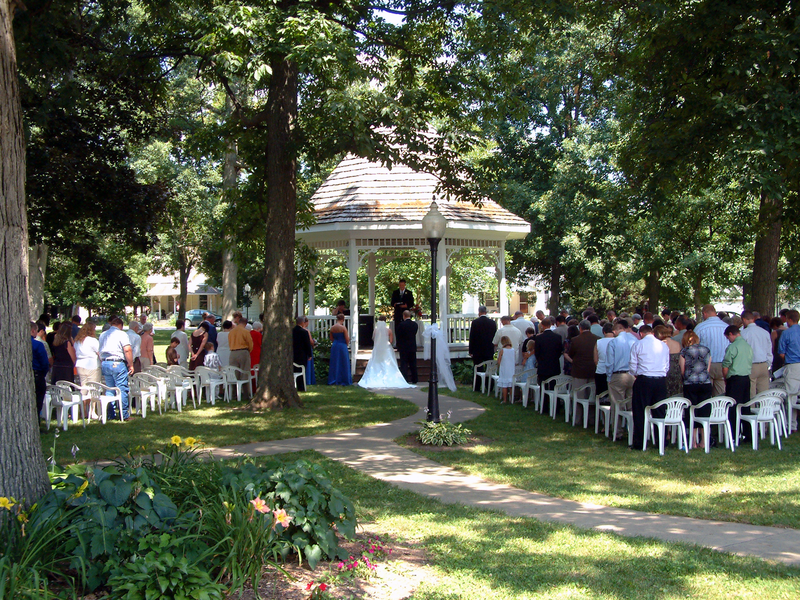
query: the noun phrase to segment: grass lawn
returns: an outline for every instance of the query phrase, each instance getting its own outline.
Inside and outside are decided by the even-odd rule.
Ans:
[[[566,424],[561,413],[555,421],[519,404],[501,406],[493,397],[478,394],[463,386],[452,395],[478,403],[488,408],[485,413],[466,425],[473,433],[492,440],[471,448],[442,452],[414,450],[433,460],[489,480],[558,497],[651,512],[796,528],[800,528],[800,434],[793,434],[783,442],[783,451],[771,446],[767,437],[755,453],[750,446],[741,446],[733,453],[720,447],[707,455],[701,450],[692,450],[688,455],[671,445],[662,458],[654,448],[645,453],[629,451],[626,440],[613,443],[602,435],[595,435],[593,427],[586,430]]]
[[[125,423],[110,421],[105,425],[93,420],[85,429],[79,424],[70,426],[67,432],[59,432],[56,449],[56,460],[60,465],[74,462],[70,453],[73,444],[81,448],[76,458],[80,462],[114,458],[143,445],[147,453],[158,449],[174,435],[196,437],[209,447],[213,447],[299,437],[360,427],[394,420],[414,414],[418,408],[407,401],[371,393],[357,386],[333,387],[317,385],[301,395],[306,408],[258,413],[242,410],[245,403],[218,403],[213,407],[206,404],[197,409],[190,408],[180,413],[171,410],[161,415],[149,411],[146,419],[137,418]],[[41,434],[42,446],[46,457],[51,456],[55,429],[53,420],[50,430]]]
[[[493,600],[538,598],[655,599],[692,598],[715,599],[739,598],[794,599],[800,596],[800,569],[773,564],[758,559],[739,557],[693,546],[630,538],[539,522],[533,519],[508,517],[495,512],[443,504],[373,479],[311,452],[283,456],[292,459],[301,457],[321,463],[333,482],[355,502],[359,522],[374,522],[371,528],[403,540],[416,542],[424,549],[437,576],[436,581],[424,583],[413,596],[417,600]]]

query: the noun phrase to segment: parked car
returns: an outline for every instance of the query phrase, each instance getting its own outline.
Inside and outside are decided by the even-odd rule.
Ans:
[[[203,318],[203,313],[208,312],[214,316],[214,321],[216,326],[220,326],[222,321],[222,317],[208,311],[201,309],[193,309],[185,312],[185,318],[190,321],[191,326],[196,327],[202,322]]]

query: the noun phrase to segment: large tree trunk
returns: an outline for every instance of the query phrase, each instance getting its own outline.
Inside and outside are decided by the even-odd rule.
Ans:
[[[238,292],[237,287],[238,267],[234,260],[233,253],[234,239],[227,238],[227,244],[222,254],[222,287],[223,291],[222,312],[223,319],[230,320],[238,304]],[[223,182],[223,192],[228,193],[237,187],[237,147],[234,141],[228,140],[228,149],[224,159]]]
[[[769,197],[766,193],[762,193],[758,220],[759,234],[755,244],[753,267],[751,299],[747,306],[751,310],[757,310],[763,315],[775,315],[777,289],[778,265],[780,250],[780,239],[782,223],[783,199]]]
[[[29,251],[29,267],[28,296],[31,320],[35,320],[44,312],[44,285],[46,273],[48,250],[48,246],[42,243],[34,245]]]
[[[185,320],[186,306],[188,295],[188,278],[191,268],[191,267],[181,263],[179,266],[179,297],[178,301],[179,303],[177,321]]]
[[[0,191],[3,197],[0,212],[0,234],[2,238],[0,249],[0,271],[3,275],[3,283],[0,287],[0,368],[0,496],[13,497],[27,506],[36,502],[50,487],[41,448],[32,369],[32,355],[29,322],[30,314],[28,300],[28,245],[25,197],[25,152],[12,23],[13,10],[8,0],[0,0]],[[6,513],[0,521],[0,528],[5,521]]]
[[[550,293],[550,298],[548,302],[548,310],[550,315],[555,316],[559,314],[560,294],[561,279],[562,269],[559,261],[553,263],[551,270]]]
[[[295,387],[292,370],[292,340],[290,320],[292,315],[295,273],[294,247],[296,215],[296,152],[292,137],[297,115],[298,68],[295,63],[280,57],[272,60],[272,73],[268,97],[267,168],[267,200],[269,230],[266,237],[265,274],[264,287],[267,297],[271,299],[271,309],[264,312],[264,330],[271,333],[263,337],[258,388],[250,406],[255,409],[303,406]]]
[[[649,311],[658,317],[659,307],[660,277],[659,271],[656,267],[651,268],[648,276],[647,291],[649,306]]]

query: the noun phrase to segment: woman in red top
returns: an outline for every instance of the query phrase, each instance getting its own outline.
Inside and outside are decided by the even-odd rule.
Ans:
[[[253,328],[250,332],[253,342],[253,347],[250,353],[251,361],[251,367],[260,364],[261,349],[263,338],[262,329],[263,331],[263,326],[261,322],[257,321],[253,324]]]

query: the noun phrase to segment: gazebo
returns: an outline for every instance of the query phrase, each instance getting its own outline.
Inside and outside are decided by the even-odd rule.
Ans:
[[[348,155],[339,164],[311,198],[317,223],[306,229],[296,231],[296,237],[314,249],[339,252],[346,261],[349,273],[349,303],[351,315],[361,315],[357,285],[358,268],[365,266],[368,277],[369,287],[366,304],[369,316],[375,314],[375,278],[377,273],[376,254],[379,250],[417,250],[429,253],[429,243],[422,235],[422,220],[434,199],[447,220],[446,237],[440,242],[438,255],[439,321],[451,345],[466,342],[464,323],[468,316],[448,313],[448,268],[455,253],[464,248],[480,249],[494,260],[498,275],[500,311],[508,311],[505,270],[505,244],[507,240],[524,238],[530,231],[530,223],[487,198],[480,206],[451,198],[436,191],[439,181],[435,175],[417,171],[397,163],[391,170],[379,163]],[[359,344],[358,337],[358,318],[350,323],[352,368],[354,373]],[[316,306],[313,277],[308,289],[309,316],[314,315]],[[320,334],[331,324],[329,318],[315,320],[312,330]],[[302,312],[305,301],[302,290],[297,297],[298,312]]]

